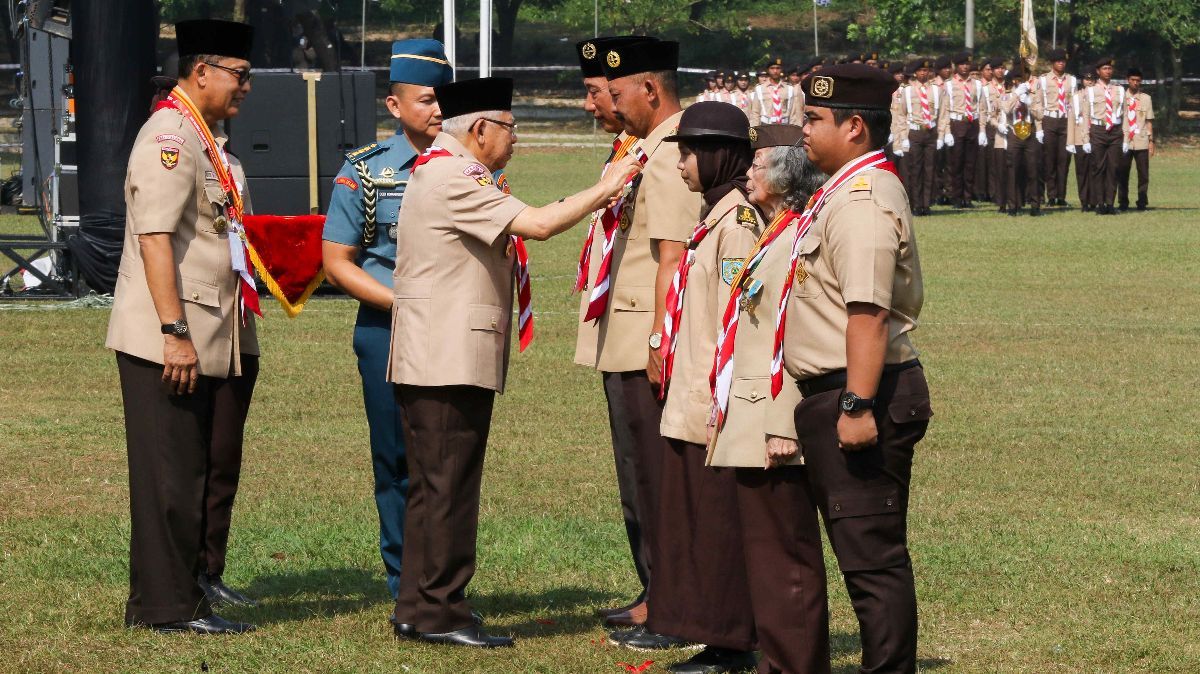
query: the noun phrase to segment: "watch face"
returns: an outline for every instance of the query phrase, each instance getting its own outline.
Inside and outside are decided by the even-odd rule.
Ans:
[[[840,401],[840,405],[843,411],[849,412],[854,411],[857,400],[857,397],[852,394],[844,394]]]
[[[649,346],[652,348],[657,349],[661,347],[662,338],[660,334],[652,334],[649,339]]]

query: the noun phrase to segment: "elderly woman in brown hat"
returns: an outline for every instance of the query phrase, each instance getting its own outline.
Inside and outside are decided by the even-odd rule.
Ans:
[[[759,648],[762,652],[759,672],[828,672],[826,582],[817,512],[806,478],[792,414],[801,396],[794,381],[785,381],[779,397],[771,399],[770,369],[780,293],[789,270],[791,246],[807,202],[826,177],[810,163],[803,148],[801,126],[769,125],[750,129],[755,156],[748,173],[748,198],[769,223],[734,280],[722,321],[715,360],[708,465],[735,469],[737,505],[743,538],[746,567]]]

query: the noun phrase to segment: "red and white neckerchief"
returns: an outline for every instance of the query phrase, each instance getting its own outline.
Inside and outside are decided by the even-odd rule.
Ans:
[[[599,212],[604,238],[601,261],[594,286],[589,297],[589,304],[582,321],[597,320],[605,314],[610,297],[613,251],[621,213],[627,200],[632,194],[637,176],[630,176],[627,180],[620,197],[614,205]],[[576,288],[581,291],[586,286],[588,263],[581,259],[580,268],[577,274]],[[626,150],[626,154],[631,152],[644,167],[649,158],[639,146]],[[585,254],[589,259],[592,235],[589,231],[588,243],[585,244]],[[630,147],[639,140],[631,137],[627,142]]]
[[[731,293],[724,312],[715,352],[713,371],[710,375],[710,386],[715,414],[715,426],[718,431],[723,427],[728,408],[729,395],[733,377],[736,336],[739,318],[743,308],[743,301],[749,301],[756,292],[761,292],[761,282],[753,279],[752,275],[781,234],[802,215],[788,209],[775,216],[746,258],[746,262],[731,283]]]
[[[177,111],[193,128],[217,177],[222,189],[229,197],[225,209],[225,216],[228,221],[228,239],[231,255],[231,268],[239,277],[240,293],[239,308],[243,326],[247,324],[246,311],[262,316],[258,293],[251,271],[252,265],[247,248],[243,225],[244,205],[239,186],[233,176],[230,163],[223,147],[219,145],[201,114],[184,91],[177,86],[161,101],[156,105],[154,111],[166,108]]]
[[[777,123],[781,122],[783,114],[783,104],[781,92],[783,85],[779,85],[769,86],[772,108],[772,114],[770,118],[770,123]]]
[[[927,90],[926,86],[922,84],[918,87],[920,100],[920,104],[923,121],[927,129],[932,129],[933,125]]]
[[[1067,111],[1065,85],[1066,75],[1054,78],[1057,88],[1057,103],[1060,114],[1065,118]]]
[[[707,218],[700,221],[686,243],[686,254],[680,259],[665,300],[666,309],[664,317],[661,350],[663,358],[659,399],[664,399],[673,370],[673,363],[678,337],[688,279],[688,273],[695,260],[696,250],[711,230]]]
[[[786,321],[786,309],[792,285],[796,276],[801,240],[831,195],[853,178],[871,169],[881,169],[896,174],[896,169],[881,149],[862,156],[850,164],[841,176],[823,186],[810,199],[797,224],[797,235],[793,241],[790,257],[789,270],[780,297],[778,308],[772,360],[770,369],[772,397],[777,397],[782,388],[783,380],[783,344]]]
[[[577,274],[574,291],[580,292],[587,288],[588,284],[587,276],[590,264],[591,249],[596,231],[597,226],[600,222],[605,209],[599,209],[592,214],[585,242],[580,254],[577,266]],[[614,139],[611,152],[602,170],[601,176],[605,175],[610,165],[627,154],[629,150],[639,139],[629,135],[623,142],[616,138]],[[605,231],[607,244],[607,229]]]
[[[970,80],[960,79],[963,89],[965,113],[969,122],[973,122],[975,118],[973,95],[973,84]]]
[[[1113,102],[1111,86],[1105,83],[1105,112],[1106,130],[1111,130],[1115,124]]]
[[[517,291],[519,351],[523,352],[534,339],[534,324],[532,308],[531,278],[529,268],[529,256],[522,237],[510,234],[510,241],[515,257],[513,272]],[[410,174],[414,176],[419,167],[437,158],[453,156],[451,152],[432,144],[413,164]],[[506,176],[501,172],[496,179],[496,187],[506,194],[511,194]]]
[[[1137,119],[1138,100],[1135,94],[1127,106],[1128,134],[1128,141],[1131,143],[1139,131],[1139,127]]]

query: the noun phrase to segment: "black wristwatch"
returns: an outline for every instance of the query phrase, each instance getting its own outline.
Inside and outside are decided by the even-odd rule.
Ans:
[[[874,399],[861,398],[857,394],[847,391],[842,394],[839,400],[840,409],[844,412],[848,413],[863,410],[872,409],[875,403]]]
[[[181,318],[174,322],[161,325],[161,332],[165,335],[171,335],[180,338],[184,338],[188,336],[189,332],[189,328],[187,322]]]

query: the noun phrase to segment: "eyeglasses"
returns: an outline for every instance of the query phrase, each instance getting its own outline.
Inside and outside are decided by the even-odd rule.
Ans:
[[[251,81],[252,75],[250,68],[233,68],[207,61],[203,61],[208,65],[228,72],[236,77],[239,87]]]
[[[767,167],[763,165],[755,163],[752,163],[750,168],[754,172],[758,172],[766,169]]]
[[[512,123],[489,118],[479,118],[485,121],[499,125],[508,129],[511,135],[515,136],[518,128],[518,124],[514,122]]]

